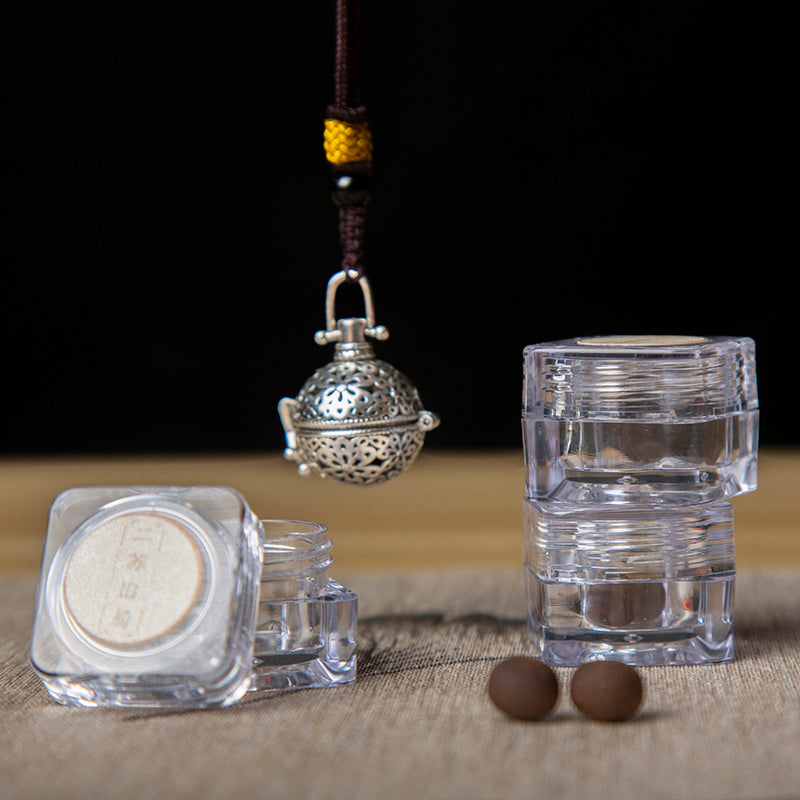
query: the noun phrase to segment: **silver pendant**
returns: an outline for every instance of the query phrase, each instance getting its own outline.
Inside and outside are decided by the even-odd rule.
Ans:
[[[278,404],[279,415],[285,431],[286,441],[285,458],[298,463],[298,472],[302,475],[315,474],[344,484],[367,485],[380,484],[404,472],[416,458],[424,442],[425,433],[439,426],[439,417],[432,412],[424,410],[416,388],[405,375],[386,362],[376,358],[367,337],[379,340],[387,339],[390,332],[383,326],[376,326],[371,286],[364,275],[358,279],[365,305],[365,318],[335,319],[335,297],[337,288],[347,279],[347,273],[342,271],[333,275],[328,283],[326,298],[326,330],[316,332],[315,341],[321,345],[335,343],[334,360],[317,370],[305,383],[296,398],[284,397]]]

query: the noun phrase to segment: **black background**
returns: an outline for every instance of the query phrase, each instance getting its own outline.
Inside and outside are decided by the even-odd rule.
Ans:
[[[368,215],[366,271],[374,290],[378,320],[392,332],[376,353],[408,374],[443,425],[428,437],[430,447],[518,447],[522,348],[528,343],[591,334],[673,333],[749,335],[757,342],[763,445],[798,444],[797,426],[784,426],[796,301],[792,205],[797,199],[788,159],[797,142],[787,122],[795,98],[788,76],[789,15],[761,6],[708,3],[638,4],[591,2],[362,2],[362,87],[375,143],[376,191]],[[320,131],[333,91],[333,0],[240,6],[127,6],[16,10],[6,21],[7,161],[4,305],[4,453],[281,450],[284,442],[275,407],[333,354],[312,341],[323,322],[326,280],[338,269],[339,248]],[[348,286],[339,292],[339,317],[359,312],[360,298]]]

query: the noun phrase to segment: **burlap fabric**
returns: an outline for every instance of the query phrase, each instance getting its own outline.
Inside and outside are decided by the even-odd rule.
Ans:
[[[538,723],[514,722],[493,709],[484,688],[494,663],[510,655],[526,652],[522,577],[519,570],[472,570],[411,575],[335,576],[360,594],[360,665],[358,682],[341,688],[252,695],[229,709],[186,713],[71,709],[53,703],[26,664],[34,586],[31,579],[5,578],[0,583],[0,785],[3,798],[370,798],[436,798],[654,798],[785,799],[800,797],[800,572],[746,572],[737,579],[737,660],[723,665],[643,669],[647,693],[645,710],[633,721],[617,724],[587,721],[571,706],[566,689],[552,718]],[[568,686],[571,670],[558,670],[563,690]]]

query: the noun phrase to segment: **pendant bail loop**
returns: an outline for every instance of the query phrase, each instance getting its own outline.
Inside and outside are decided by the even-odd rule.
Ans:
[[[361,289],[364,301],[365,313],[363,335],[379,340],[386,340],[389,336],[389,330],[384,326],[375,324],[375,316],[373,296],[371,286],[366,276],[362,274],[358,276],[357,281],[350,280],[347,269],[334,274],[328,282],[326,296],[326,329],[315,333],[315,341],[321,345],[342,341],[343,331],[337,322],[335,311],[336,290],[343,282],[356,282]]]

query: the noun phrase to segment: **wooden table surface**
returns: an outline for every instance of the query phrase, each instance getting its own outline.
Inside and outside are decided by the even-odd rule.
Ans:
[[[0,458],[0,573],[35,573],[38,569],[50,504],[59,492],[75,486],[120,484],[227,485],[241,491],[259,517],[304,519],[327,523],[334,543],[334,572],[414,570],[455,566],[520,564],[521,555],[521,512],[523,488],[522,452],[445,451],[428,448],[406,475],[381,486],[369,488],[339,486],[316,478],[301,478],[280,453],[223,455]],[[733,500],[738,567],[800,567],[800,524],[798,514],[800,491],[800,450],[761,450],[759,491]]]

